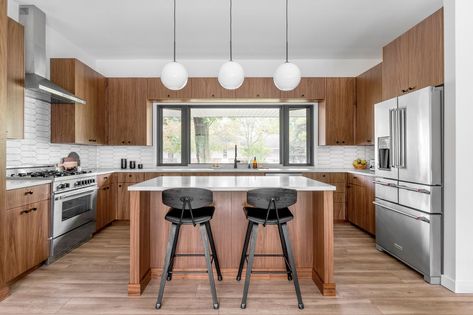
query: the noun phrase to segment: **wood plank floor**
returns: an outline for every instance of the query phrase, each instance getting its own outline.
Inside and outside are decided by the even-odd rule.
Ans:
[[[239,309],[243,282],[239,283],[229,278],[217,284],[221,308],[217,311],[212,310],[208,281],[175,279],[167,284],[162,310],[154,310],[158,281],[153,279],[142,297],[127,298],[129,240],[128,225],[116,224],[101,232],[93,239],[50,266],[43,266],[15,284],[10,297],[0,303],[0,314],[131,314],[136,315],[147,314],[316,314],[441,314],[462,315],[473,314],[473,295],[456,295],[441,286],[427,285],[420,276],[392,258],[375,250],[373,239],[351,225],[335,225],[335,278],[337,285],[337,297],[322,297],[311,280],[303,280],[301,284],[305,307],[304,311],[298,311],[292,283],[282,280],[255,280],[251,283],[247,310]]]

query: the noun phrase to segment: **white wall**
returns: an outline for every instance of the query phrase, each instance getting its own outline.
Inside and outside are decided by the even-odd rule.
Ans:
[[[78,46],[65,37],[59,32],[52,28],[48,26],[46,21],[46,55],[48,59],[53,58],[67,58],[71,57],[76,58],[93,68],[96,68],[95,59],[82,48]],[[8,16],[14,20],[19,21],[19,3],[14,0],[8,0]],[[49,65],[47,68],[47,76],[49,79]]]
[[[378,59],[314,59],[312,60],[290,60],[301,68],[302,76],[323,76],[327,77],[348,76],[356,76],[382,61]],[[170,60],[164,60],[151,59],[147,60],[96,60],[97,71],[106,76],[113,77],[159,77],[164,66]],[[217,77],[220,66],[228,60],[179,60],[187,69],[190,77],[201,77],[206,76]],[[284,60],[237,60],[244,67],[245,75],[249,77],[272,77],[276,69]]]
[[[446,105],[445,116],[445,184],[444,245],[445,249],[444,260],[444,274],[442,278],[442,284],[455,292],[462,293],[473,293],[473,207],[471,202],[473,169],[473,164],[471,160],[473,153],[472,139],[473,131],[472,117],[473,113],[471,90],[471,75],[473,71],[473,41],[471,35],[473,28],[473,20],[471,16],[473,9],[473,0],[444,0],[445,20],[445,101]]]

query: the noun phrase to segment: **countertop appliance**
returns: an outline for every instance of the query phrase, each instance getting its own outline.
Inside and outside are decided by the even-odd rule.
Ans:
[[[48,262],[49,264],[71,250],[90,239],[96,230],[96,209],[97,189],[96,176],[91,174],[91,171],[76,171],[78,170],[57,171],[54,166],[42,166],[8,170],[9,175],[7,179],[30,180],[37,180],[50,179],[52,183],[51,209],[50,222],[50,251]]]
[[[388,100],[375,105],[375,168],[376,244],[377,248],[394,256],[422,274],[427,282],[439,285],[442,268],[442,229],[443,193],[443,87],[428,87],[423,89]]]

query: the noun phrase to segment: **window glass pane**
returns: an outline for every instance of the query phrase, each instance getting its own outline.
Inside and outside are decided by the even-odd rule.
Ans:
[[[279,108],[227,108],[191,108],[191,163],[233,163],[234,159],[234,146],[238,144],[238,159],[244,164],[256,156],[258,162],[263,163],[279,163],[280,131],[280,113]]]
[[[306,108],[299,109],[290,109],[289,112],[289,164],[304,164],[308,163],[307,146],[307,112],[308,112]]]
[[[177,164],[181,163],[182,129],[182,113],[181,109],[176,109],[164,108],[162,111],[162,123],[163,137],[162,141],[163,145],[162,150],[162,164]]]

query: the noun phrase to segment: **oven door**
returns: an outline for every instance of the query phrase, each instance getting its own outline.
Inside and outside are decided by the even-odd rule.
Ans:
[[[60,236],[78,227],[96,220],[96,209],[97,187],[89,187],[69,192],[62,193],[53,195],[53,216],[52,221],[53,225],[52,234],[53,238]]]

